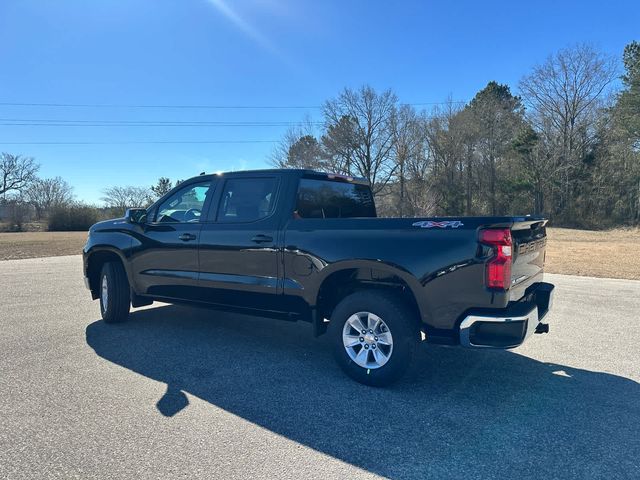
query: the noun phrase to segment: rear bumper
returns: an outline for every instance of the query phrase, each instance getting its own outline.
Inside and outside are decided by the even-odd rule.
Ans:
[[[547,283],[541,282],[533,285],[520,301],[511,303],[506,309],[480,310],[470,312],[462,321],[460,325],[460,344],[465,347],[478,348],[513,348],[519,346],[534,333],[543,333],[548,332],[548,323],[542,322],[553,304],[554,285]]]

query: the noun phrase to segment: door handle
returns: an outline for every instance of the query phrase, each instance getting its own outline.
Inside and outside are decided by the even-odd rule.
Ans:
[[[184,233],[180,235],[179,234],[178,238],[183,241],[189,241],[194,240],[196,239],[196,235],[188,233]]]
[[[273,238],[270,236],[262,234],[259,234],[254,236],[251,240],[256,243],[263,243],[272,242]]]

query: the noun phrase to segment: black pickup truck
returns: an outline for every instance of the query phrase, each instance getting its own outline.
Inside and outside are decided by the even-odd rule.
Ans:
[[[554,286],[542,281],[546,239],[545,218],[532,217],[378,218],[369,184],[360,179],[305,170],[260,170],[198,176],[181,183],[147,209],[130,209],[122,219],[101,222],[91,227],[83,253],[85,282],[94,299],[99,299],[104,322],[125,321],[131,305],[138,307],[157,301],[174,303],[184,302],[268,317],[311,322],[315,336],[328,331],[338,363],[355,380],[370,385],[383,386],[402,376],[419,341],[475,348],[511,348],[520,345],[530,334],[548,332],[548,324],[542,321],[551,306]]]

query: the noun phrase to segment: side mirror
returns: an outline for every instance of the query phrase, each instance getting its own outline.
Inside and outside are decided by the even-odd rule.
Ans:
[[[147,210],[143,208],[131,208],[126,210],[125,217],[126,221],[133,224],[143,224],[146,222]]]

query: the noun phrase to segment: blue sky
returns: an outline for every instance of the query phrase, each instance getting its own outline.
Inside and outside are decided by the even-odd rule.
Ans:
[[[39,0],[1,0],[0,9],[0,150],[34,157],[41,165],[41,176],[61,176],[73,185],[78,198],[98,203],[103,188],[112,185],[149,185],[161,176],[184,179],[200,172],[265,167],[274,144],[268,142],[280,139],[287,126],[103,126],[109,122],[298,122],[306,116],[319,120],[317,106],[343,89],[368,83],[378,89],[393,88],[403,103],[441,102],[448,97],[467,101],[490,80],[509,84],[516,91],[519,78],[557,49],[579,42],[587,42],[619,58],[625,43],[640,39],[640,1],[484,1],[433,1],[171,0]],[[312,107],[287,109],[135,108],[131,105],[286,106]],[[74,121],[96,126],[6,125],[24,119]],[[106,107],[55,107],[6,105],[10,103],[110,105]],[[259,141],[264,143],[125,143],[129,142],[175,142]],[[92,144],[46,145],[38,142],[88,142]]]

